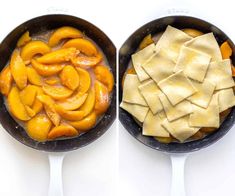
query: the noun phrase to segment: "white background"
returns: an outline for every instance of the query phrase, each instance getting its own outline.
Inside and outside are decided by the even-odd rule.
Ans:
[[[170,192],[171,172],[170,160],[168,156],[144,146],[129,135],[122,126],[115,123],[105,135],[87,147],[67,154],[64,163],[63,169],[64,191],[64,196],[120,196],[168,196]],[[158,0],[131,1],[123,0],[113,1],[69,0],[63,1],[55,0],[47,1],[43,0],[39,1],[18,1],[6,0],[0,7],[0,41],[15,27],[33,17],[48,13],[64,13],[72,14],[85,19],[100,27],[113,41],[118,49],[131,33],[144,24],[161,16],[167,15],[176,9],[188,14],[208,20],[220,28],[234,41],[235,37],[234,18],[232,0],[215,1],[203,0],[180,1],[172,0]],[[0,195],[35,196],[46,196],[49,180],[49,166],[46,153],[39,152],[24,146],[16,141],[1,128],[0,133]],[[191,154],[186,162],[186,190],[187,196],[212,196],[230,195],[234,192],[235,170],[235,127],[226,136],[214,145],[204,150]]]

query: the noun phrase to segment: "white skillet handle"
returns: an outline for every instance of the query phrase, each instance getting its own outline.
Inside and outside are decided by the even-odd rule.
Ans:
[[[48,155],[50,167],[50,176],[49,189],[48,196],[63,196],[63,192],[62,175],[62,168],[63,164],[64,154],[50,154]]]
[[[175,154],[171,154],[171,158],[172,168],[172,175],[171,192],[171,196],[186,196],[185,192],[184,181],[184,169],[185,163],[187,156],[188,155],[182,154],[177,155]]]

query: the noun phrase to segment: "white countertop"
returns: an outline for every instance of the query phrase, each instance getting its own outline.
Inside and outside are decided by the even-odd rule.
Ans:
[[[121,125],[115,124],[100,138],[89,146],[67,154],[64,163],[63,171],[64,191],[64,196],[112,196],[116,195],[125,196],[168,196],[170,192],[171,172],[171,166],[169,156],[155,151],[143,145],[130,136]],[[0,7],[0,40],[4,39],[8,32],[21,23],[33,17],[48,13],[63,12],[75,15],[93,23],[103,30],[119,48],[131,33],[144,24],[158,17],[171,13],[176,8],[182,11],[207,20],[222,29],[235,42],[235,28],[231,25],[234,21],[232,0],[225,0],[217,4],[213,1],[205,0],[190,1],[182,0],[178,1],[170,0],[158,1],[154,0],[136,1],[119,0],[115,2],[102,0],[98,1],[59,0],[55,1],[47,1],[43,0],[39,2],[23,0],[19,1],[7,0]],[[1,128],[0,133],[0,182],[1,186],[0,195],[35,196],[43,196],[47,195],[49,179],[49,166],[46,153],[33,150],[20,144]],[[186,190],[187,196],[212,196],[230,195],[234,193],[235,169],[235,127],[225,137],[211,147],[189,155],[186,165]]]

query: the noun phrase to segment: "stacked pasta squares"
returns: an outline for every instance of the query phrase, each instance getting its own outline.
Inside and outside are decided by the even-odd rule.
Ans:
[[[143,124],[142,134],[147,136],[168,137],[171,135],[179,141],[183,142],[196,133],[201,127],[213,127],[218,128],[220,125],[220,118],[219,113],[235,105],[235,98],[233,90],[234,82],[232,76],[230,59],[223,59],[217,42],[212,32],[193,38],[182,31],[173,27],[168,26],[156,45],[154,43],[139,51],[132,55],[132,62],[137,75],[129,74],[126,75],[123,88],[123,99],[120,106],[127,111]]]

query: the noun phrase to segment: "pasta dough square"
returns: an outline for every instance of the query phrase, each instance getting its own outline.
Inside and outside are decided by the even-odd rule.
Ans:
[[[232,76],[231,65],[229,58],[224,60],[210,63],[206,77],[210,82],[215,84],[216,85],[216,89],[214,90],[219,90],[227,88],[230,88],[234,86],[234,81]]]
[[[186,46],[193,49],[200,51],[207,54],[208,55],[212,57],[211,61],[221,61],[222,59],[222,57],[219,46],[213,34],[214,33],[209,33],[196,37],[189,41],[185,43],[185,47]]]
[[[146,63],[149,58],[154,54],[155,50],[155,45],[154,43],[150,45],[141,50],[136,53],[132,55],[132,62],[136,72],[140,81],[143,81],[149,78],[150,78],[146,72],[145,72],[141,66],[145,63]]]
[[[168,121],[172,121],[189,114],[193,111],[192,110],[191,103],[189,101],[185,100],[184,100],[176,105],[174,106],[171,104],[165,94],[161,93],[159,96],[160,100],[162,104],[167,117]]]
[[[147,104],[144,99],[138,88],[139,85],[141,84],[137,76],[138,75],[131,74],[127,74],[125,78],[123,89],[123,101],[130,103],[137,104],[145,106],[147,106]]]
[[[121,102],[120,107],[127,111],[129,113],[139,121],[142,122],[144,121],[147,114],[149,110],[149,108],[148,107],[135,104],[125,103],[127,102]]]
[[[168,98],[170,102],[174,105],[178,104],[180,102],[193,94],[197,91],[193,86],[189,79],[185,76],[182,70],[178,72],[159,82],[158,84],[160,88],[165,94]]]
[[[140,85],[139,88],[140,91],[147,103],[151,110],[153,114],[155,114],[161,111],[162,111],[163,108],[161,103],[159,97],[158,97],[160,90],[156,83],[152,80],[144,82],[144,84]]]
[[[210,62],[211,57],[208,55],[199,51],[183,46],[182,46],[176,65],[174,69],[174,72],[177,72],[181,70],[184,70],[185,75],[192,79],[197,80],[195,81],[203,82],[204,79]]]
[[[215,85],[207,80],[206,79],[202,82],[204,83],[200,83],[196,81],[191,81],[193,85],[197,90],[197,92],[191,96],[187,98],[190,101],[194,104],[204,108],[207,108],[211,99],[212,98],[215,87]]]
[[[164,79],[169,76],[173,74],[173,71],[175,64],[174,62],[163,54],[162,51],[160,51],[153,56],[152,56],[150,60],[142,66],[143,68],[153,80],[157,83],[163,79]]]
[[[148,136],[166,137],[169,137],[170,135],[168,131],[163,127],[161,125],[164,119],[163,119],[158,115],[160,114],[153,115],[153,114],[149,109],[149,111],[144,121],[143,126],[142,134]]]
[[[200,128],[190,127],[188,123],[189,116],[188,115],[184,117],[174,121],[170,122],[166,119],[162,124],[162,125],[170,134],[181,142],[183,142],[190,137],[196,133]]]
[[[232,88],[227,89],[221,90],[217,92],[218,96],[218,97],[220,112],[222,112],[228,109],[229,108],[233,107],[235,104],[235,99],[234,92]]]
[[[190,114],[189,122],[189,125],[193,127],[213,127],[218,128],[220,124],[219,108],[218,101],[218,95],[216,94],[214,95],[213,95],[212,99],[207,109],[205,109],[195,105],[193,105],[193,112],[194,113]]]
[[[165,31],[156,45],[156,51],[158,51],[162,50],[166,56],[167,57],[175,62],[176,62],[178,57],[181,46],[186,42],[192,39],[192,37],[191,37],[182,31],[169,25],[168,25]]]

